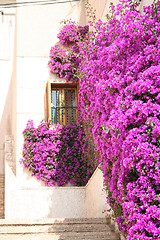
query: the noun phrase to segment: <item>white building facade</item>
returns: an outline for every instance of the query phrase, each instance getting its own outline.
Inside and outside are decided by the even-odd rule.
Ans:
[[[35,218],[58,217],[90,217],[103,215],[103,211],[108,207],[105,204],[105,193],[102,192],[103,186],[103,176],[99,169],[93,177],[92,181],[86,187],[78,188],[70,188],[66,187],[62,188],[49,188],[44,186],[28,173],[19,162],[22,153],[23,139],[22,133],[28,120],[32,119],[37,126],[45,116],[45,92],[47,80],[51,77],[48,70],[48,64],[50,49],[58,40],[57,35],[61,26],[60,22],[65,19],[70,19],[77,22],[81,25],[86,25],[88,21],[83,0],[77,1],[68,0],[58,1],[52,1],[44,0],[43,3],[38,0],[31,1],[26,0],[24,5],[24,0],[10,1],[3,0],[0,4],[0,81],[0,174],[5,175],[5,218],[9,219],[18,218]],[[105,21],[105,16],[109,9],[110,2],[118,3],[118,1],[94,0],[89,1],[96,10],[97,17]],[[153,1],[141,1],[141,10],[143,4],[148,5]],[[94,196],[94,186],[97,186],[97,194]],[[62,208],[67,210],[62,212]]]

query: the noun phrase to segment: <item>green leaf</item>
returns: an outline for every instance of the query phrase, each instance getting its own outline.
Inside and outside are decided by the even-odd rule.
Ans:
[[[102,129],[105,133],[106,127],[103,123],[102,128]]]
[[[109,126],[108,128],[107,126],[106,133],[108,134],[110,130]]]
[[[153,122],[150,123],[150,124],[153,129],[155,127],[155,123]]]
[[[116,139],[119,133],[119,129],[117,129],[116,132],[115,137],[116,135]]]

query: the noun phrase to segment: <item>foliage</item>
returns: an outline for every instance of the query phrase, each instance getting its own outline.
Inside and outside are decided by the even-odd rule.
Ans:
[[[26,127],[23,132],[24,138],[23,153],[23,158],[21,159],[21,163],[30,170],[33,175],[45,182],[45,186],[53,186],[57,184],[59,186],[63,186],[69,182],[73,185],[81,186],[86,184],[92,173],[95,167],[86,157],[87,149],[86,149],[84,132],[82,128],[75,125],[69,126],[54,125],[50,130],[45,122],[43,122],[36,128],[33,125],[33,121],[29,120]]]
[[[80,46],[80,53],[84,56],[81,66],[82,75],[79,96],[79,114],[82,122],[89,122],[90,124],[95,146],[100,155],[100,160],[106,182],[109,190],[108,201],[115,211],[120,204],[122,208],[121,214],[117,220],[118,224],[128,240],[136,239],[140,240],[157,239],[160,235],[160,190],[159,186],[160,178],[160,1],[154,2],[152,6],[144,7],[144,15],[137,11],[137,0],[136,3],[127,0],[123,0],[116,8],[112,4],[111,9],[112,13],[107,23],[100,21],[95,25],[95,39],[88,44],[82,43],[82,49]]]
[[[59,32],[57,36],[61,44],[65,46],[70,46],[71,44],[75,44],[81,40],[83,40],[86,36],[87,35],[89,30],[89,26],[88,25],[84,26],[81,26],[77,24],[77,23],[70,20],[65,20],[63,21],[62,22],[62,28],[60,32]]]
[[[79,55],[79,49],[78,42],[84,40],[88,34],[89,27],[88,26],[84,26],[84,27],[80,26],[74,22],[68,20],[63,22],[63,27],[59,33],[57,37],[59,38],[59,42],[55,46],[51,47],[50,54],[50,59],[48,63],[48,65],[50,69],[50,73],[52,74],[56,74],[58,77],[66,79],[68,81],[76,82],[78,81],[78,77],[77,70],[81,62],[81,59]]]

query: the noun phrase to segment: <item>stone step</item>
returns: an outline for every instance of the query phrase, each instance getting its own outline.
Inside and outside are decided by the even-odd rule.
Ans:
[[[26,225],[20,226],[22,225],[16,226],[14,225],[9,227],[10,226],[0,226],[0,233],[6,234],[7,232],[8,234],[8,228],[10,233],[46,233],[44,232],[52,233],[71,232],[92,232],[94,229],[94,232],[104,232],[112,230],[107,225],[103,224],[70,224],[60,223],[62,224],[47,225],[35,226],[37,225],[27,226]]]
[[[86,234],[78,233],[72,234],[74,233],[68,234],[53,234],[55,233],[49,234],[44,233],[42,234],[20,234],[8,235],[10,234],[4,235],[0,235],[0,239],[3,240],[119,240],[119,237],[114,235],[110,236],[108,236],[105,234],[100,234],[102,233],[96,234],[93,232],[92,234],[84,233]]]
[[[91,240],[101,239],[112,240],[118,240],[120,236],[113,231],[106,223],[105,219],[98,218],[98,219],[94,218],[94,219],[90,218],[88,219],[84,219],[51,219],[32,221],[14,221],[0,220],[0,240],[30,240],[36,239],[39,240],[43,239],[48,240],[52,239],[53,240],[59,239],[64,240],[62,239],[69,240],[78,240],[82,239]]]
[[[106,219],[104,218],[47,218],[45,219],[35,219],[37,220],[31,219],[18,219],[0,220],[0,226],[4,226],[7,225],[9,226],[14,224],[15,226],[22,225],[28,225],[26,226],[35,225],[49,225],[65,223],[68,224],[75,224],[73,223],[80,224],[82,223],[91,224],[89,223],[94,224],[92,223],[99,224],[106,224]]]

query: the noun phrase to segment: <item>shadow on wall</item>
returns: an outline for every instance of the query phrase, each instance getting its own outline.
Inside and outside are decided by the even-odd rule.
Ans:
[[[11,125],[12,118],[11,101],[12,91],[11,80],[10,83],[8,87],[8,92],[6,96],[0,95],[6,98],[4,106],[2,112],[0,124],[0,173],[3,174],[4,174],[4,160],[5,156],[4,155],[5,141],[5,137],[6,135],[10,135],[12,134]],[[0,89],[3,91],[3,88]],[[2,105],[1,106],[2,108]]]
[[[0,174],[4,174],[5,172],[5,153],[4,155],[5,149],[5,137],[6,135],[11,136],[13,136],[14,131],[16,130],[14,125],[15,119],[15,113],[16,111],[15,106],[16,96],[15,92],[16,86],[15,81],[16,83],[16,48],[14,48],[14,52],[12,55],[12,50],[10,50],[10,59],[6,61],[7,60],[0,60],[1,77],[0,88],[0,103],[1,101],[0,108]],[[15,46],[15,39],[13,38],[9,40],[12,41],[10,45]],[[10,31],[10,35],[12,34]]]
[[[34,176],[31,176],[31,171],[30,173],[27,169],[23,169],[23,185],[20,186],[19,193],[17,194],[19,197],[18,201],[19,211],[14,216],[10,217],[14,219],[17,214],[17,218],[22,219],[34,219],[57,218],[71,218],[84,217],[87,215],[86,210],[85,191],[85,187],[80,187],[72,186],[69,184],[64,185],[66,186],[60,187],[56,186],[52,187],[45,186],[45,184],[43,181],[39,180]],[[15,201],[16,203],[16,198]]]
[[[7,136],[9,136],[13,138],[12,123],[12,92],[13,94],[12,87],[12,80],[11,80],[8,88],[8,92],[6,96],[5,104],[3,110],[3,112],[1,116],[0,127],[0,137],[1,141],[0,150],[0,172],[1,174],[5,174],[5,153],[8,152],[13,153],[14,151],[10,149],[12,144],[12,143],[8,145],[8,144],[6,145],[5,141]],[[10,160],[8,163],[14,170],[14,175],[15,173],[15,166],[13,167],[15,164],[15,161],[11,163]],[[12,160],[16,158],[12,156]],[[7,159],[9,160],[9,158]]]
[[[62,20],[66,19],[70,19],[70,15],[71,17],[73,13],[76,12],[77,9],[77,14],[79,15],[79,19],[78,21],[81,26],[82,24],[82,26],[87,24],[87,22],[86,11],[85,6],[83,1],[78,2],[80,3],[70,3],[71,7],[71,9],[66,16]],[[80,8],[80,12],[79,10]]]
[[[86,186],[79,187],[68,184],[62,187],[55,186],[53,187],[49,187],[45,186],[44,182],[37,180],[35,176],[31,176],[31,172],[24,168],[23,175],[25,178],[23,181],[23,186],[17,183],[17,191],[15,195],[14,185],[8,189],[8,196],[12,196],[12,200],[18,207],[18,211],[12,208],[8,210],[8,218],[13,219],[27,219],[66,218],[104,218],[107,210],[110,208],[106,201],[106,191],[104,191],[103,180],[103,174],[101,170],[97,168],[88,182]]]
[[[87,22],[87,18],[86,13],[87,15],[86,11],[85,6],[83,2],[79,3],[81,4],[81,11],[79,17],[79,24],[83,26],[84,25],[86,25],[88,21]]]

